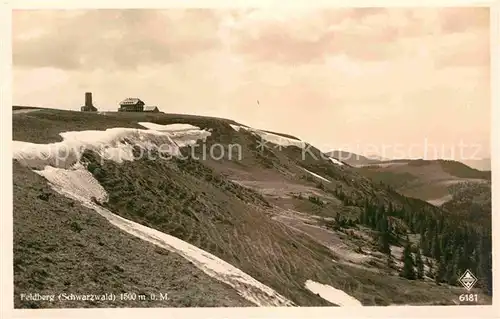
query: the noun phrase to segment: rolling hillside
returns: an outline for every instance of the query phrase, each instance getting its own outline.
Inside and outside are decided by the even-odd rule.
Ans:
[[[491,172],[481,171],[471,168],[459,162],[446,160],[392,160],[364,166],[357,169],[360,173],[371,178],[375,182],[381,182],[390,186],[406,196],[418,198],[429,202],[435,205],[441,205],[452,198],[451,187],[454,185],[463,183],[472,184],[477,183],[484,184],[488,184],[491,179]]]
[[[342,151],[335,150],[335,151],[328,152],[327,154],[332,157],[340,160],[346,163],[351,166],[357,167],[358,166],[362,166],[372,164],[376,164],[382,161],[378,158],[371,158],[350,152]]]
[[[466,269],[473,269],[480,281],[474,291],[480,294],[480,303],[491,305],[491,224],[476,225],[460,219],[448,209],[444,210],[419,199],[407,197],[364,175],[372,168],[356,169],[337,161],[306,142],[285,134],[262,131],[225,119],[176,114],[114,113],[99,114],[43,109],[13,115],[14,246],[15,304],[16,308],[55,307],[87,307],[284,306],[317,306],[423,304],[459,304],[458,296],[465,291],[457,282],[457,276]],[[21,294],[32,291],[76,293],[88,291],[90,286],[95,292],[134,292],[149,296],[167,290],[171,299],[101,302],[83,300],[68,302],[34,302],[21,299]],[[455,261],[455,255],[461,246],[476,259]],[[444,163],[443,175],[455,176],[457,167]],[[414,278],[407,270],[409,266],[420,275]],[[475,178],[458,169],[463,179]],[[331,293],[326,295],[321,285],[327,285]],[[422,261],[421,270],[413,263]],[[81,273],[80,268],[93,270]]]

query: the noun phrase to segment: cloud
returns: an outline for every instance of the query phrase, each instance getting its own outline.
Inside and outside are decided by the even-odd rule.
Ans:
[[[322,63],[331,55],[344,55],[352,59],[374,61],[395,59],[409,53],[407,44],[412,42],[428,46],[426,50],[444,50],[450,52],[450,57],[440,55],[438,63],[467,64],[489,63],[489,38],[486,34],[480,37],[475,36],[477,32],[488,33],[489,13],[488,8],[443,8],[400,9],[368,8],[342,9],[299,9],[291,7],[282,9],[224,10],[192,9],[156,10],[97,10],[15,11],[13,21],[13,60],[15,66],[38,67],[59,67],[63,69],[134,68],[138,66],[167,64],[185,60],[197,55],[226,48],[234,54],[255,62],[270,62],[288,65]],[[421,54],[420,48],[414,48],[412,54]],[[447,39],[446,48],[439,43]]]
[[[441,24],[442,29],[446,32],[460,32],[469,31],[472,29],[481,28],[486,29],[489,27],[490,17],[490,9],[487,7],[481,7],[465,8],[451,8],[441,9],[440,19],[442,17]]]
[[[131,10],[100,10],[80,11],[66,10],[44,11],[16,11],[13,15],[13,62],[15,66],[36,67],[57,67],[63,69],[134,68],[146,64],[153,65],[174,63],[217,48],[220,44],[217,36],[218,20],[211,11],[202,9],[161,11],[155,10]]]
[[[451,48],[445,48],[453,52],[455,63],[476,64],[478,58],[471,55],[470,47],[477,47],[476,51],[481,53],[481,63],[489,63],[485,55],[489,54],[487,36],[477,37],[474,42],[470,35],[479,32],[488,32],[488,22],[489,12],[487,8],[403,9],[361,8],[344,10],[335,9],[311,11],[298,17],[276,12],[272,14],[255,12],[251,16],[241,20],[234,32],[236,39],[235,51],[254,61],[271,61],[284,64],[323,63],[325,58],[332,55],[344,54],[353,59],[373,61],[394,59],[408,53],[406,44],[411,41],[418,42],[432,37],[436,40],[434,44],[438,44],[441,38],[445,38],[452,34],[456,40]],[[464,46],[459,43],[461,36],[471,45]],[[456,58],[461,53],[464,57]],[[420,46],[428,44],[423,41]],[[437,46],[436,50],[443,49]]]
[[[295,134],[314,144],[329,145],[364,142],[373,143],[392,141],[399,143],[418,143],[426,133],[437,143],[453,144],[458,136],[464,136],[473,141],[488,141],[490,125],[489,76],[489,43],[488,8],[425,8],[403,9],[374,8],[338,9],[307,9],[290,7],[285,9],[211,10],[146,10],[30,11],[14,13],[14,103],[78,109],[83,101],[83,92],[92,90],[96,104],[101,110],[115,110],[119,101],[128,96],[137,96],[167,112],[204,114],[232,118],[245,124]]]

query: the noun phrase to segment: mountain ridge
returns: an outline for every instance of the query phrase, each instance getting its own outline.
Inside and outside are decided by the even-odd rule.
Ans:
[[[355,153],[344,151],[335,150],[326,152],[328,154],[336,158],[344,159],[344,161],[354,166],[359,165],[364,166],[362,165],[378,164],[389,163],[417,161],[445,161],[458,162],[469,167],[470,168],[475,170],[487,172],[491,172],[491,158],[471,159],[467,160],[443,159],[435,159],[413,158],[412,159],[400,158],[391,159],[382,157],[377,155],[363,156]]]

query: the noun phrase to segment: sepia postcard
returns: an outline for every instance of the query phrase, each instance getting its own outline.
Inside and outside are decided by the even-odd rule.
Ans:
[[[11,191],[12,210],[2,228],[12,236],[1,246],[10,276],[2,277],[9,316],[69,318],[86,308],[116,316],[148,316],[148,311],[157,311],[164,319],[172,309],[178,317],[340,317],[401,315],[439,317],[448,310],[455,318],[483,313],[493,317],[493,121],[493,55],[494,12],[491,5],[385,6],[382,2],[368,6],[314,6],[289,4],[204,6],[112,7],[14,7],[9,10],[12,42],[11,99],[3,108],[13,115],[6,119],[11,140],[5,142],[9,173],[2,179]]]

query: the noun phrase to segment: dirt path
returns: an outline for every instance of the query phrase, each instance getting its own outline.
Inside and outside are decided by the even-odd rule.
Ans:
[[[309,196],[317,196],[325,198],[332,200],[334,198],[321,191],[314,187],[303,185],[296,183],[292,183],[287,181],[283,181],[243,180],[231,180],[234,182],[242,186],[253,190],[258,192],[263,195],[278,198],[287,199],[299,194],[306,198]]]
[[[324,228],[318,225],[317,224],[317,219],[312,216],[309,216],[293,210],[279,210],[272,218],[288,226],[309,236],[316,241],[326,247],[332,250],[336,256],[341,257],[341,262],[358,263],[358,264],[371,259],[371,257],[363,254],[356,253],[353,248],[335,232]]]

